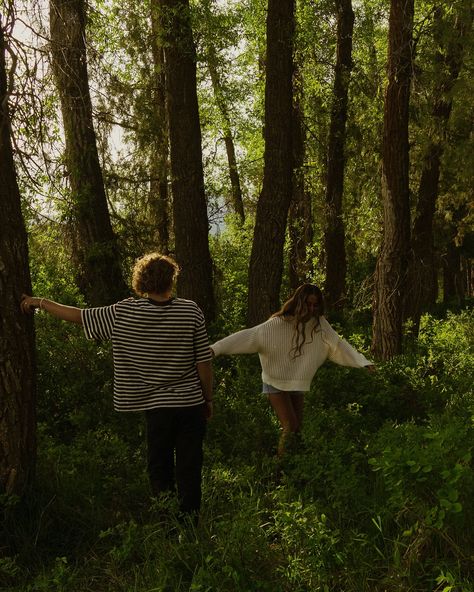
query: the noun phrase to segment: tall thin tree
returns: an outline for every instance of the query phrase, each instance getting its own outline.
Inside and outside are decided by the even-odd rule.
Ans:
[[[236,153],[229,110],[226,103],[223,90],[223,86],[219,69],[217,55],[214,46],[210,45],[207,48],[207,62],[216,103],[219,110],[222,122],[222,131],[226,150],[231,188],[232,206],[234,211],[239,217],[241,223],[245,223],[245,216],[240,179],[237,163]]]
[[[207,319],[212,319],[214,315],[214,301],[212,279],[212,263],[210,254],[208,236],[209,226],[205,193],[202,160],[201,135],[196,84],[196,55],[190,19],[189,0],[159,0],[165,58],[165,68],[168,120],[169,124],[174,228],[176,258],[182,269],[178,282],[178,292],[181,296],[193,299],[201,306]]]
[[[344,302],[346,267],[345,231],[343,217],[343,198],[345,163],[345,147],[349,84],[353,65],[352,58],[352,41],[354,21],[354,14],[351,0],[335,0],[335,4],[337,19],[337,48],[330,127],[328,143],[326,192],[325,196],[326,210],[325,231],[324,235],[326,262],[325,293],[326,303],[333,308],[341,308]]]
[[[36,458],[36,426],[35,405],[36,391],[33,323],[31,317],[27,317],[20,312],[21,293],[31,293],[31,283],[29,271],[27,237],[20,204],[20,195],[13,156],[8,98],[12,89],[8,87],[5,57],[6,46],[4,24],[0,14],[0,311],[0,493],[21,495],[33,478]]]
[[[293,155],[293,121],[292,112],[293,86],[292,82],[293,70],[294,0],[269,0],[267,16],[267,38],[265,100],[265,124],[264,133],[265,147],[263,183],[257,206],[256,219],[249,269],[248,324],[253,326],[265,319],[278,308],[283,266],[283,251],[288,214],[292,193]]]
[[[52,65],[60,98],[66,145],[66,164],[73,200],[74,237],[77,248],[76,256],[80,269],[80,286],[90,305],[97,306],[107,304],[127,295],[128,291],[121,272],[117,242],[111,224],[98,154],[96,136],[93,124],[92,107],[89,86],[85,37],[86,16],[84,0],[50,0],[50,26]]]
[[[388,359],[401,352],[402,342],[402,323],[403,301],[405,290],[410,238],[409,179],[409,151],[408,132],[410,87],[412,68],[412,44],[414,0],[391,0],[389,23],[388,82],[385,94],[382,171],[383,229],[383,240],[377,262],[375,275],[373,335],[372,348],[375,355],[382,359]]]

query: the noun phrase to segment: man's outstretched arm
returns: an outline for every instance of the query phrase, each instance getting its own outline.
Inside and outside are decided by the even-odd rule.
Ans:
[[[24,313],[29,314],[33,312],[35,308],[39,308],[60,319],[69,322],[77,323],[82,325],[81,309],[76,307],[60,304],[45,298],[36,297],[23,294],[20,307]]]

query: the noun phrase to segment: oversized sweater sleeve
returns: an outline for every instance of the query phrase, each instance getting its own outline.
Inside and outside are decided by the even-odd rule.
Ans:
[[[215,356],[229,354],[243,354],[258,353],[258,326],[247,329],[245,329],[230,335],[211,345],[211,348],[214,352]]]
[[[340,365],[359,368],[366,366],[373,365],[373,362],[369,361],[365,356],[358,352],[346,341],[340,337],[325,318],[321,316],[320,320],[323,339],[328,345],[328,359]]]

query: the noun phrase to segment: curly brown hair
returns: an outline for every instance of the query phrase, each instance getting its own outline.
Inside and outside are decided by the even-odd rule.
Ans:
[[[292,347],[290,351],[294,357],[300,356],[302,352],[302,348],[306,340],[305,328],[308,321],[312,318],[316,318],[316,323],[311,332],[311,338],[319,326],[319,320],[320,316],[324,315],[324,301],[322,292],[319,287],[313,284],[305,283],[297,288],[290,298],[284,303],[280,310],[273,314],[272,317],[291,317],[295,325]],[[307,300],[310,295],[317,296],[317,302],[316,311],[311,315],[308,309]]]
[[[180,269],[177,263],[171,257],[155,252],[143,256],[137,260],[133,268],[132,283],[133,290],[140,296],[145,296],[149,293],[161,294],[166,292],[172,287],[175,280],[179,273]]]

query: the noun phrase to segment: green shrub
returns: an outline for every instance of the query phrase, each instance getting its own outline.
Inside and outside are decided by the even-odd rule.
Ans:
[[[380,365],[375,374],[326,364],[319,370],[305,402],[305,418],[301,441],[296,440],[283,463],[274,458],[280,426],[262,392],[258,356],[219,357],[215,362],[215,416],[209,424],[205,448],[202,513],[199,528],[179,522],[172,502],[150,500],[145,468],[144,423],[140,415],[114,413],[112,406],[112,360],[109,346],[86,341],[80,328],[60,323],[44,314],[37,314],[39,434],[37,480],[27,499],[2,499],[2,545],[0,549],[0,586],[10,592],[57,591],[131,592],[172,591],[272,592],[305,591],[383,592],[473,591],[474,522],[473,427],[474,410],[472,345],[474,332],[472,312],[466,311],[439,319],[426,315],[422,320],[419,339],[411,343],[405,354]],[[245,315],[245,291],[250,231],[242,253],[236,228],[212,246],[220,275],[218,287],[222,314],[211,330],[217,338],[243,327]],[[82,305],[67,261],[38,257],[34,270],[35,292],[67,303]],[[339,331],[368,356],[370,322],[367,309],[340,320]]]

